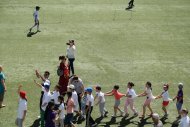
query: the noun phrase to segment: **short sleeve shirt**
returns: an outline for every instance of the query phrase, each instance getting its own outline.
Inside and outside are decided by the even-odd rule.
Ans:
[[[60,119],[64,119],[65,116],[64,111],[64,104],[62,102],[60,106],[59,107],[60,112],[61,111],[59,115]]]
[[[18,108],[17,114],[17,118],[22,119],[23,119],[24,111],[27,110],[27,101],[25,99],[21,99],[20,97]]]
[[[181,90],[179,90],[177,96],[177,100],[179,103],[183,103],[183,91]],[[181,97],[182,99],[179,101],[179,100]]]
[[[97,100],[101,102],[99,103],[104,103],[105,101],[104,93],[100,91],[101,92],[97,92],[96,95],[97,96],[99,100]],[[101,99],[101,100],[100,101],[100,99]]]
[[[169,95],[168,91],[163,91],[162,97],[163,99],[163,101],[169,101]]]
[[[187,115],[186,117],[182,117],[179,124],[179,127],[190,127],[190,119]]]
[[[94,98],[92,94],[90,96],[88,93],[87,98],[86,104],[88,107],[90,102],[91,102],[91,106],[94,106]]]
[[[73,113],[74,111],[74,102],[72,98],[68,100],[67,105],[67,115],[69,113]]]
[[[128,95],[131,95],[131,98],[135,98],[137,96],[135,91],[133,90],[135,89],[128,89],[127,91]]]
[[[5,82],[5,76],[1,71],[0,73],[0,93],[3,93],[4,91],[4,87],[1,81],[4,80]]]
[[[120,100],[124,95],[117,91],[118,90],[113,89],[112,92],[116,100]]]

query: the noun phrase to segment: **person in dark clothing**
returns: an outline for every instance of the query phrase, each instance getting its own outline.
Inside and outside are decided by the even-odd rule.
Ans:
[[[128,8],[127,6],[126,10],[131,9],[134,7],[134,0],[130,0],[129,4],[128,2]]]

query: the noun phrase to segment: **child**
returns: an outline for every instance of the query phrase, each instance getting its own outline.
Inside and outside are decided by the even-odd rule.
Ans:
[[[138,95],[138,97],[146,96],[146,99],[143,105],[143,111],[142,116],[139,117],[143,119],[145,117],[146,107],[148,107],[148,109],[149,109],[151,113],[150,115],[151,117],[153,113],[150,103],[151,105],[151,101],[155,98],[154,97],[152,94],[152,87],[150,86],[152,86],[151,82],[148,81],[145,86],[146,88],[144,92]]]
[[[51,98],[54,102],[55,106],[55,110],[57,110],[59,106],[60,103],[58,102],[58,98],[60,95],[59,90],[59,86],[57,84],[54,88],[53,95],[52,93],[52,98]]]
[[[60,105],[58,109],[59,119],[60,127],[64,127],[64,120],[65,116],[64,112],[65,108],[64,103],[64,97],[63,96],[59,96],[58,99],[58,100],[60,104]]]
[[[117,111],[118,109],[120,112],[122,117],[124,112],[119,108],[120,103],[120,99],[124,96],[126,95],[124,94],[123,94],[119,92],[118,93],[119,86],[117,85],[116,84],[113,88],[113,90],[106,93],[105,96],[113,96],[113,94],[115,98],[114,111],[114,115],[113,113],[112,117],[116,117]]]
[[[44,127],[44,114],[47,106],[51,99],[51,94],[49,89],[50,87],[49,83],[45,82],[43,87],[41,84],[40,84],[35,81],[37,80],[34,80],[35,84],[41,88],[44,93],[42,99],[42,101],[40,113],[41,117],[40,115],[41,119],[41,127]]]
[[[56,113],[53,111],[54,107],[54,102],[50,101],[47,106],[46,110],[45,111],[44,117],[45,123],[45,127],[55,127],[55,123]]]
[[[97,122],[96,124],[95,122],[91,116],[91,114],[93,110],[94,102],[94,98],[92,94],[92,88],[90,87],[89,86],[86,90],[88,95],[87,95],[86,110],[86,127],[90,127],[88,126],[93,127],[97,126]]]
[[[184,109],[183,108],[180,112],[181,116],[181,121],[180,119],[179,127],[190,127],[190,119],[188,115],[188,110]]]
[[[168,115],[166,108],[168,106],[170,98],[169,97],[168,88],[169,90],[169,85],[168,84],[164,84],[163,86],[163,90],[165,90],[161,93],[162,94],[158,96],[154,99],[163,98],[162,108],[165,114],[164,117],[167,117]]]
[[[19,127],[23,127],[24,125],[23,124],[26,116],[27,110],[27,103],[26,92],[25,91],[21,91],[21,89],[22,85],[19,85],[18,90],[18,95],[20,96],[18,108],[18,112],[16,121],[16,125]]]
[[[66,127],[75,127],[73,123],[72,122],[73,118],[74,106],[74,100],[72,98],[72,92],[67,92],[68,99],[67,102],[67,114],[66,114],[64,122],[65,126]]]
[[[40,7],[38,6],[36,6],[35,11],[33,14],[34,18],[34,26],[33,26],[29,29],[30,31],[31,32],[34,27],[37,26],[37,32],[41,32],[39,29],[39,13]]]
[[[86,117],[85,110],[87,98],[87,89],[85,89],[85,91],[81,101],[81,108],[82,114],[83,118],[82,116],[83,119],[80,120],[84,120]]]
[[[153,124],[154,122],[154,127],[163,127],[163,124],[161,120],[160,119],[159,115],[157,113],[153,113],[152,116]]]
[[[99,110],[101,114],[101,118],[102,118],[108,114],[108,112],[105,107],[105,99],[104,94],[105,93],[101,92],[101,86],[97,86],[95,87],[96,93],[96,95],[94,99],[95,101],[97,97],[98,101],[96,104],[97,105],[99,105]]]
[[[127,6],[126,10],[131,9],[134,7],[134,0],[130,0],[129,4],[128,2],[128,8]]]
[[[178,112],[179,117],[178,115],[177,119],[178,118],[182,117],[180,116],[180,112],[182,108],[183,102],[183,83],[179,83],[178,85],[178,89],[179,89],[176,97],[173,98],[173,100],[174,102],[177,97],[176,107]]]
[[[125,116],[123,117],[128,117],[129,116],[128,109],[129,104],[130,106],[130,107],[134,114],[134,116],[138,116],[138,112],[136,110],[134,106],[134,98],[137,96],[133,88],[134,87],[134,83],[130,82],[128,82],[128,87],[127,85],[128,88],[126,94],[127,99],[126,100],[124,109],[125,111]]]

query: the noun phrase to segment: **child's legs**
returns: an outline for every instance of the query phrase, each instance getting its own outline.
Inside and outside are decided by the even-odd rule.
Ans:
[[[23,119],[17,118],[15,124],[19,127],[23,127]]]
[[[104,111],[105,103],[99,103],[99,110],[101,114],[102,117],[104,115]]]
[[[181,112],[182,106],[183,104],[178,102],[177,101],[176,106],[177,110],[179,115],[180,115],[180,110]]]
[[[64,127],[64,119],[60,119],[60,127]]]
[[[41,122],[41,127],[44,127],[44,116],[45,112],[46,111],[40,110]]]
[[[129,102],[131,110],[135,113],[137,113],[136,109],[134,107],[134,100],[132,99],[129,100],[130,104]]]
[[[167,114],[166,106],[167,107],[169,103],[169,101],[163,101],[162,106],[162,108],[165,114]]]
[[[144,117],[146,110],[146,108],[149,104],[150,106],[151,99],[146,99],[143,106],[143,114],[142,114]]]
[[[124,108],[125,113],[129,114],[128,113],[128,111],[129,99],[127,97]]]

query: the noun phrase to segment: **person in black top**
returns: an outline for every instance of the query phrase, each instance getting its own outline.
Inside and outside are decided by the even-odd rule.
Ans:
[[[132,9],[134,6],[134,0],[129,0],[131,1],[127,4],[130,5],[125,9],[127,10]]]

